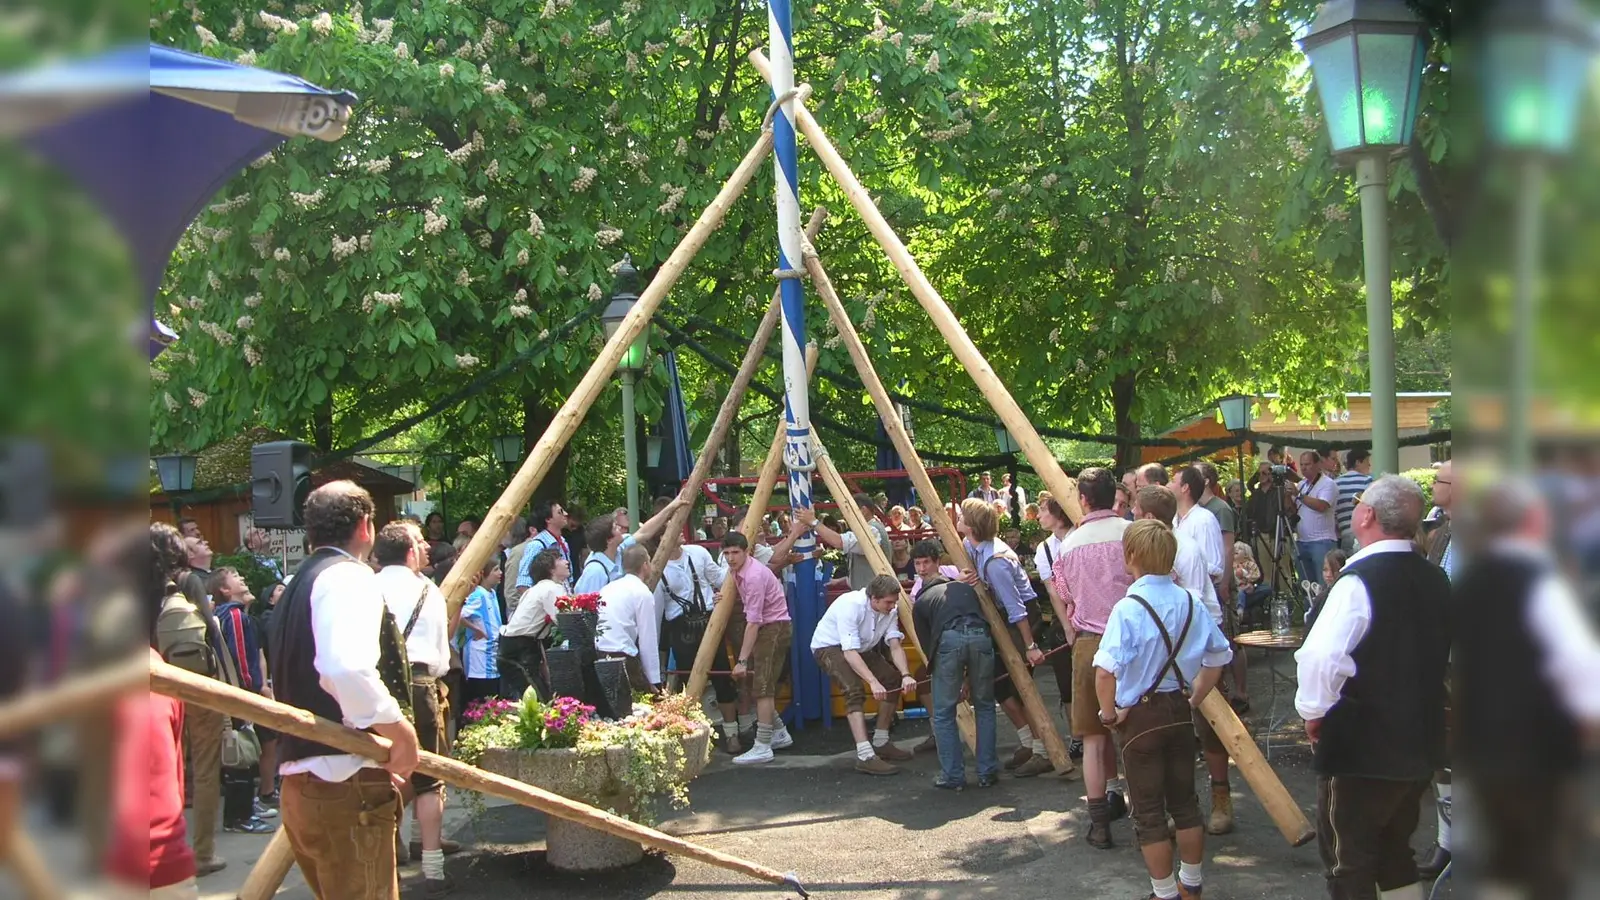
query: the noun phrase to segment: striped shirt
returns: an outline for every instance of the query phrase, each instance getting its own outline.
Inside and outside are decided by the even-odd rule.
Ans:
[[[1336,520],[1338,534],[1341,539],[1350,535],[1353,512],[1356,497],[1370,485],[1373,479],[1371,475],[1365,475],[1352,469],[1339,476],[1336,480],[1337,489]]]

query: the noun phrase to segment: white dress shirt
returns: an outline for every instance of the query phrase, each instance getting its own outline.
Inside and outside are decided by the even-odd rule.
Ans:
[[[903,640],[903,635],[898,626],[896,609],[892,607],[887,613],[879,613],[872,609],[865,589],[844,593],[830,605],[817,625],[810,646],[812,651],[835,646],[845,650],[861,651],[873,648],[886,639]]]
[[[314,581],[310,599],[311,626],[315,646],[314,663],[321,687],[340,704],[342,723],[357,730],[402,721],[401,707],[390,694],[377,671],[380,656],[378,636],[386,603],[376,576],[368,566],[352,558],[328,565]],[[319,755],[281,764],[280,775],[307,773],[327,782],[345,782],[363,768],[380,768],[379,763],[352,754]]]
[[[1199,600],[1216,623],[1220,625],[1223,620],[1223,611],[1217,596],[1209,565],[1194,541],[1189,536],[1182,533],[1175,533],[1177,549],[1172,574],[1175,583],[1188,590]]]
[[[376,576],[386,604],[397,625],[403,632],[415,609],[419,595],[426,595],[406,644],[408,661],[414,664],[426,664],[434,678],[448,673],[450,658],[448,631],[447,604],[441,591],[433,582],[403,565],[390,565],[381,569]]]
[[[620,653],[638,658],[649,681],[653,684],[660,684],[659,620],[656,611],[654,592],[635,575],[626,573],[622,578],[601,588],[596,650],[603,653]]]
[[[557,612],[556,600],[568,594],[566,584],[551,579],[544,579],[525,592],[510,620],[501,630],[502,637],[531,636],[543,639],[550,631]]]
[[[1035,571],[1041,581],[1045,583],[1047,587],[1053,587],[1052,583],[1054,560],[1061,558],[1066,537],[1058,538],[1052,533],[1048,533],[1038,544],[1035,553]]]
[[[1371,599],[1365,584],[1359,577],[1339,578],[1328,593],[1314,625],[1296,654],[1298,685],[1295,701],[1296,712],[1306,721],[1322,719],[1340,698],[1344,683],[1356,673],[1356,666],[1351,654],[1369,632],[1372,618]],[[1347,560],[1347,567],[1363,559],[1382,553],[1415,553],[1415,545],[1409,540],[1382,540],[1362,549]]]
[[[706,548],[691,544],[682,547],[678,558],[666,562],[655,595],[658,610],[665,621],[672,621],[683,615],[684,610],[680,604],[671,600],[672,595],[681,598],[693,605],[696,578],[699,586],[699,600],[708,610],[714,608],[719,591],[727,576],[726,569],[713,560]]]
[[[1526,610],[1526,625],[1535,642],[1544,652],[1542,671],[1565,710],[1575,719],[1593,721],[1600,718],[1600,660],[1600,645],[1571,585],[1552,565],[1534,586]],[[1502,540],[1494,543],[1497,550],[1548,560],[1548,550],[1535,544],[1519,540]]]

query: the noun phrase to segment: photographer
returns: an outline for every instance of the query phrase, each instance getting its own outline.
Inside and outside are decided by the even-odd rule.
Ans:
[[[1304,479],[1299,485],[1296,498],[1299,514],[1296,557],[1301,579],[1316,584],[1322,584],[1323,561],[1328,552],[1338,546],[1338,532],[1335,518],[1338,495],[1338,488],[1334,478],[1323,474],[1319,457],[1315,451],[1306,451],[1299,456]]]

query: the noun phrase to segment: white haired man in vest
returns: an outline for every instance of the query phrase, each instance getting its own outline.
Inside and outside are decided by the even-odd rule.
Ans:
[[[1490,487],[1469,507],[1472,543],[1465,551],[1454,584],[1458,644],[1452,671],[1453,716],[1452,761],[1466,802],[1456,807],[1484,838],[1481,851],[1461,860],[1481,897],[1556,900],[1593,894],[1572,890],[1579,836],[1586,833],[1583,774],[1600,721],[1600,646],[1586,612],[1549,550],[1551,520],[1546,502],[1531,482],[1510,477]]]
[[[1423,494],[1414,481],[1388,474],[1374,481],[1356,500],[1351,527],[1361,546],[1335,581],[1297,657],[1299,685],[1295,703],[1312,743],[1318,783],[1318,843],[1332,900],[1422,900],[1423,892],[1410,840],[1419,822],[1421,803],[1445,757],[1445,685],[1451,638],[1447,618],[1451,587],[1446,574],[1416,551],[1413,543],[1423,512]]]
[[[302,563],[276,610],[270,657],[275,694],[280,701],[352,727],[369,730],[392,741],[388,762],[381,764],[286,734],[280,738],[281,810],[283,823],[298,866],[317,900],[399,900],[396,866],[396,829],[401,807],[400,791],[418,765],[419,738],[379,670],[384,665],[381,632],[392,628],[378,577],[364,561],[375,544],[374,502],[366,491],[351,481],[334,481],[311,492],[305,504],[304,523],[313,554]]]

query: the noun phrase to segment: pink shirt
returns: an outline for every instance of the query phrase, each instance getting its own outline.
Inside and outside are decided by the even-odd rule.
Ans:
[[[767,566],[750,557],[734,575],[739,597],[743,605],[747,624],[760,625],[791,620],[783,585]]]
[[[1124,565],[1122,537],[1130,523],[1109,509],[1089,513],[1066,539],[1054,564],[1053,581],[1064,603],[1072,607],[1071,618],[1073,628],[1078,632],[1103,634],[1112,608],[1125,596],[1132,580]]]

